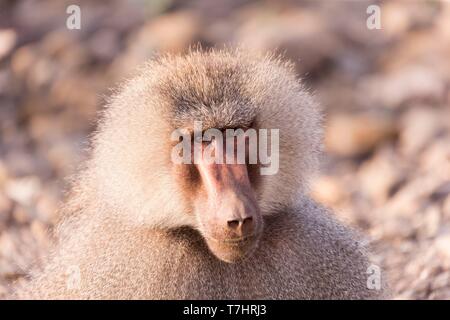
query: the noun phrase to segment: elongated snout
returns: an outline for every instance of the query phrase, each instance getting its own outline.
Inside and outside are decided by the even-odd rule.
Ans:
[[[218,257],[226,261],[233,261],[244,255],[253,247],[262,229],[262,217],[249,178],[246,164],[228,163],[211,163],[200,160],[196,165],[200,175],[206,198],[199,202],[197,217],[202,227],[202,232],[211,250]]]

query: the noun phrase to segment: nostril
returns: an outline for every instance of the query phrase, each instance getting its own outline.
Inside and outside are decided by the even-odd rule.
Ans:
[[[246,225],[250,225],[252,223],[253,219],[252,217],[248,217],[243,220],[243,223],[244,227]]]
[[[227,222],[229,227],[229,228],[233,229],[237,229],[239,225],[239,221],[237,220],[232,220]]]
[[[252,232],[254,228],[253,219],[252,217],[248,217],[244,219],[242,223],[242,232],[244,235],[248,235],[248,234],[252,233]]]

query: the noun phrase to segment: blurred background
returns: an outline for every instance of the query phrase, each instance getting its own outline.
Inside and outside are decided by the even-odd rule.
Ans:
[[[310,1],[196,0],[66,1],[32,0],[10,1],[0,0],[0,298],[8,293],[12,282],[21,280],[29,266],[39,264],[50,243],[46,230],[51,230],[64,194],[65,180],[86,156],[85,149],[88,136],[95,127],[96,112],[102,105],[110,87],[129,75],[142,62],[160,52],[183,52],[191,45],[200,44],[204,47],[239,44],[261,50],[276,50],[294,61],[299,75],[324,106],[326,117],[326,151],[322,173],[313,186],[312,197],[334,209],[340,218],[369,236],[375,251],[375,259],[389,279],[395,299],[450,299],[450,1]],[[72,3],[81,8],[81,30],[69,30],[66,26],[67,8]],[[366,22],[370,15],[365,11],[371,3],[381,7],[381,29],[368,30]]]

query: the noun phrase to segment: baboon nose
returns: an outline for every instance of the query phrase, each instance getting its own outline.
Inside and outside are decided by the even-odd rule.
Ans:
[[[253,217],[249,216],[251,217],[240,218],[227,221],[228,227],[228,228],[234,232],[237,236],[242,237],[250,235],[253,231],[254,227],[254,224]]]

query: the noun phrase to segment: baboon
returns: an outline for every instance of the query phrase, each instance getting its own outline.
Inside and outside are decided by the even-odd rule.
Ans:
[[[308,185],[318,166],[321,148],[321,111],[294,73],[292,64],[277,56],[252,53],[243,50],[224,49],[211,51],[192,50],[185,54],[161,56],[150,61],[131,79],[118,88],[101,114],[97,130],[91,141],[91,156],[76,178],[55,230],[56,242],[47,262],[39,271],[31,272],[29,281],[15,290],[15,298],[72,299],[364,299],[383,298],[385,289],[368,288],[368,255],[357,235],[337,221],[330,212],[309,198]],[[264,164],[175,164],[170,156],[176,142],[170,138],[173,131],[181,128],[193,135],[193,121],[201,121],[204,128],[279,129],[279,170],[275,175],[261,175],[259,169]]]

